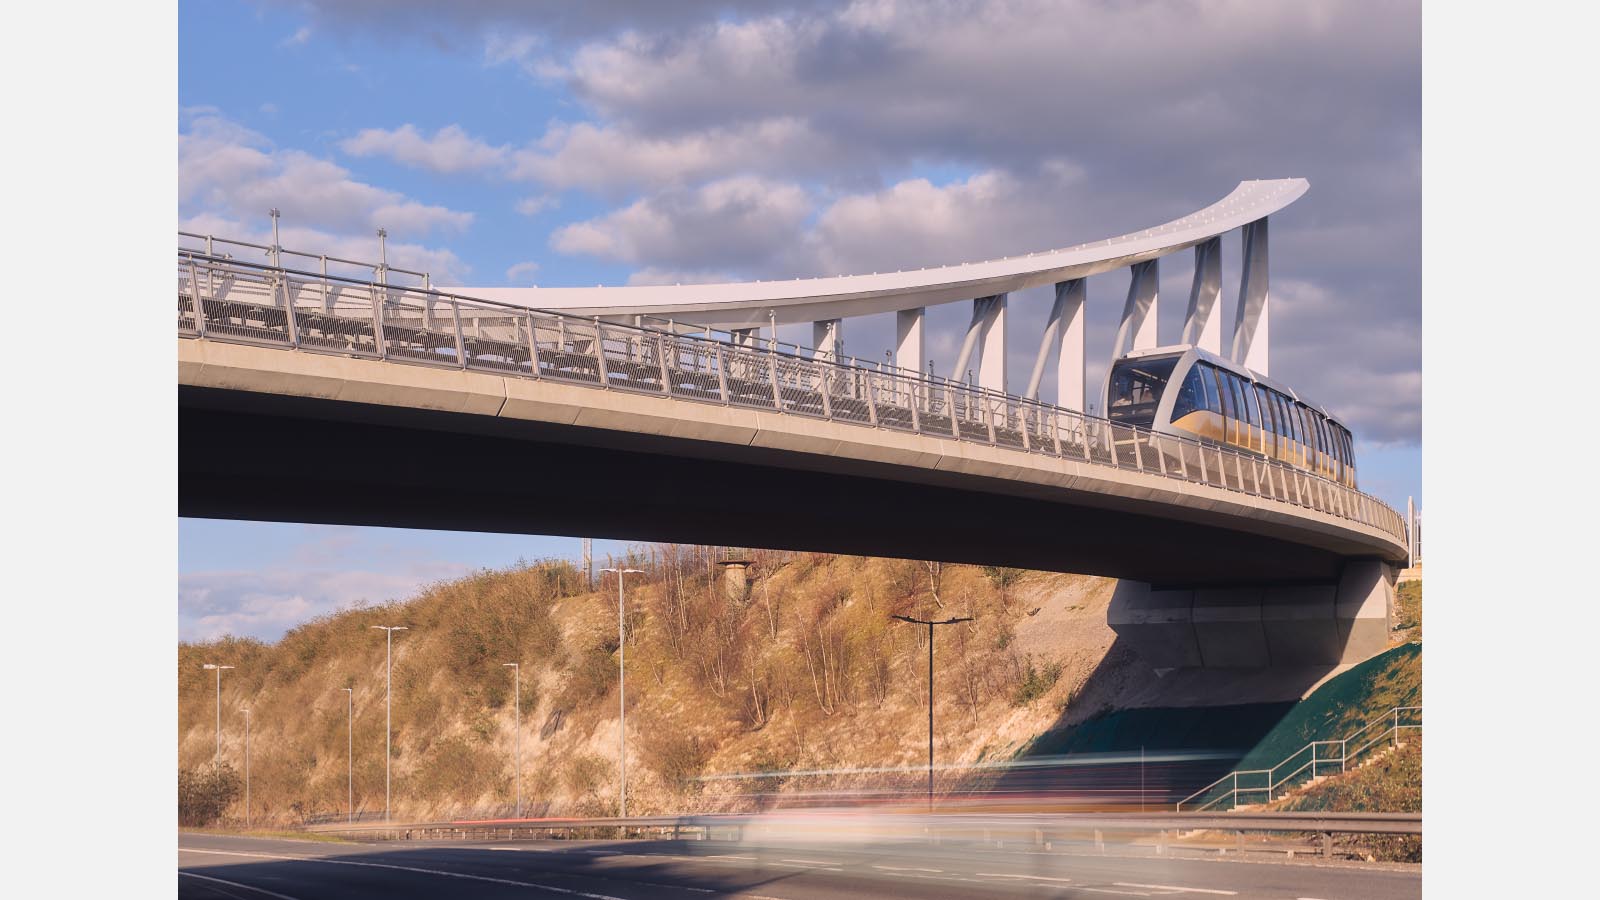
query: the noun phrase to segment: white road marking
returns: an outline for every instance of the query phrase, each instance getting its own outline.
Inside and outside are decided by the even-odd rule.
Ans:
[[[269,890],[242,883],[180,870],[179,875],[230,886],[244,890],[284,900],[298,900],[295,898]]]
[[[908,867],[901,867],[877,865],[873,865],[873,868],[889,871],[901,871],[918,872],[941,873],[942,870],[930,868]]]
[[[1077,890],[1099,893],[1103,893],[1124,895],[1151,896],[1149,892],[1133,891],[1123,891],[1103,888],[1085,887],[1079,887]]]
[[[1059,877],[1038,876],[1024,874],[1002,873],[980,873],[974,873],[980,877],[1023,879],[1052,882],[1069,882],[1073,880],[1069,878]]]
[[[805,864],[781,862],[777,862],[770,865],[780,867],[797,868],[815,871],[820,871],[841,872],[842,868]]]
[[[726,855],[705,855],[704,859],[721,859],[744,860],[751,861],[756,859],[756,857],[750,856]]]
[[[837,866],[841,864],[837,861],[825,860],[818,860],[798,858],[793,859],[785,858],[784,862],[798,863],[831,866]]]
[[[1129,883],[1115,882],[1116,886],[1127,887],[1144,888],[1174,892],[1187,892],[1231,896],[1238,895],[1235,891],[1152,884]]]
[[[180,848],[181,852],[271,859],[394,870],[483,882],[528,887],[566,895],[584,897],[593,900],[626,900],[615,896],[581,891],[540,883],[519,881],[494,877],[400,865],[327,859],[312,857],[233,851],[226,851]]]

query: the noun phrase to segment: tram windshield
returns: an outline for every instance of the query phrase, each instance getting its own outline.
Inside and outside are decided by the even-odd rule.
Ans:
[[[1108,418],[1120,424],[1149,427],[1152,423],[1163,391],[1178,360],[1177,355],[1160,358],[1125,359],[1116,363],[1112,369],[1107,400]]]

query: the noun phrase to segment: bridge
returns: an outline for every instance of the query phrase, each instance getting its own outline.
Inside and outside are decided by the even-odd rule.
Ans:
[[[1158,259],[1192,247],[1196,263],[1183,340],[1220,354],[1221,234],[1241,230],[1245,257],[1231,357],[1264,376],[1268,360],[1267,216],[1306,192],[1304,180],[1246,182],[1217,204],[1157,228],[1059,251],[913,272],[741,284],[662,287],[438,290],[425,273],[182,232],[177,259],[181,516],[598,536],[819,550],[1104,574],[1121,578],[1111,624],[1156,665],[1256,666],[1354,661],[1384,647],[1397,565],[1407,557],[1404,519],[1383,503],[1348,486],[1266,458],[1084,414],[1084,278],[1129,267],[1130,284],[1113,353],[1157,347]],[[1008,292],[1053,283],[1056,296],[1026,390],[1011,394],[1004,378]],[[921,371],[926,306],[971,301],[973,317],[951,372],[962,373],[977,355],[976,384]],[[864,364],[841,353],[844,318],[891,311],[899,321],[896,363]],[[812,321],[815,347],[778,342],[778,324]],[[1059,404],[1037,399],[1044,372],[1055,365]]]

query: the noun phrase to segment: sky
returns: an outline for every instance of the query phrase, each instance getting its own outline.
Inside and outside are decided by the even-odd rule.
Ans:
[[[256,240],[269,236],[268,208],[280,208],[284,246],[360,259],[377,257],[376,228],[387,228],[391,264],[430,272],[438,285],[580,285],[798,277],[910,268],[1058,248],[1156,225],[1216,201],[1243,179],[1307,177],[1311,192],[1271,221],[1272,375],[1338,413],[1355,431],[1362,487],[1399,508],[1421,493],[1421,28],[1419,3],[1041,0],[848,2],[590,0],[581,4],[510,0],[184,0],[178,7],[178,216],[181,229]],[[179,636],[197,640],[232,632],[272,640],[300,620],[348,606],[405,597],[429,582],[524,559],[577,556],[577,539],[180,520]],[[1103,374],[1128,279],[1122,271],[1089,279],[1090,384]],[[1192,269],[1186,252],[1161,260],[1161,341],[1177,342]],[[1027,347],[1045,321],[1051,297],[1044,287],[1012,295],[1012,344]],[[878,359],[893,341],[892,316],[846,323],[846,353]],[[968,311],[954,304],[929,310],[929,355],[952,360]],[[1224,285],[1238,285],[1238,237],[1224,238]],[[1012,353],[1011,381],[1026,381],[1029,353]],[[1232,324],[1234,296],[1225,287],[1221,321]]]

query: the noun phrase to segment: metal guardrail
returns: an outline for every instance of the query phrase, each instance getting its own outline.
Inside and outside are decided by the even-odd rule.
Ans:
[[[710,837],[719,831],[735,841],[757,834],[778,836],[816,832],[837,835],[846,830],[861,829],[883,837],[981,836],[984,841],[1011,839],[1042,843],[1052,836],[1072,832],[1179,833],[1204,831],[1280,833],[1421,835],[1422,813],[1233,812],[1027,814],[1010,815],[865,813],[853,810],[847,814],[794,814],[639,816],[620,818],[520,819],[509,818],[421,822],[332,823],[307,827],[308,832],[417,839],[451,836],[515,837],[581,831],[603,831],[669,834],[676,839],[687,833]]]
[[[1414,730],[1420,733],[1422,726],[1422,706],[1394,707],[1381,718],[1373,720],[1352,734],[1342,739],[1313,741],[1269,769],[1235,770],[1178,802],[1174,807],[1180,814],[1188,803],[1192,812],[1205,812],[1217,808],[1230,809],[1238,806],[1242,798],[1252,798],[1247,802],[1270,802],[1283,792],[1303,782],[1328,774],[1341,774],[1378,746],[1398,745],[1401,730]]]
[[[815,357],[740,335],[685,334],[531,309],[387,283],[387,272],[403,271],[376,265],[371,281],[327,272],[327,262],[350,262],[319,256],[322,272],[310,272],[216,256],[219,239],[205,238],[206,248],[178,250],[178,331],[181,336],[470,370],[755,409],[988,445],[1192,482],[1294,505],[1376,528],[1404,543],[1404,517],[1377,499],[1332,480],[1269,459],[1216,445],[1172,436],[913,371]],[[275,249],[241,242],[226,242],[241,247]]]

